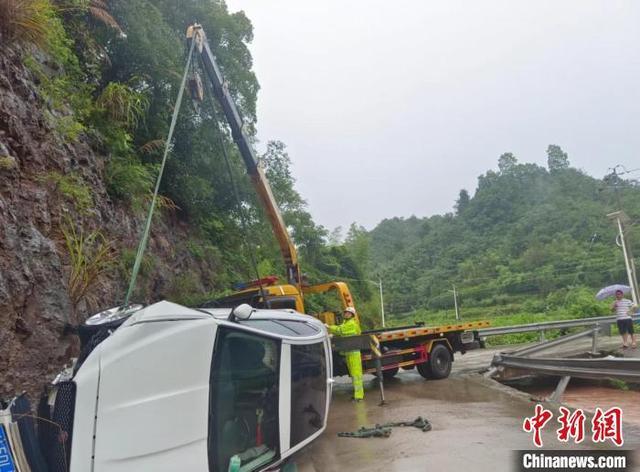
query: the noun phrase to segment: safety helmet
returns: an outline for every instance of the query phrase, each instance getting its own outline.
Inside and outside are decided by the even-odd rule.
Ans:
[[[354,315],[356,314],[356,311],[354,307],[348,306],[350,307],[346,307],[343,312],[348,312]]]

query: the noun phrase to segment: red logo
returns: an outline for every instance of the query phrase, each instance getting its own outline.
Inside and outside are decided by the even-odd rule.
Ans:
[[[535,415],[530,418],[525,418],[523,425],[524,432],[533,432],[534,434],[533,442],[535,446],[542,447],[541,431],[547,423],[547,422],[551,420],[553,416],[552,412],[544,409],[542,405],[537,404],[535,408]]]
[[[615,445],[622,446],[624,442],[622,431],[622,410],[616,406],[604,411],[600,408],[596,408],[591,424],[592,428],[592,439],[594,443],[610,440]],[[583,441],[585,437],[585,430],[586,416],[581,408],[572,412],[564,407],[559,407],[560,414],[556,421],[561,425],[556,431],[558,441],[567,442],[571,439],[577,444]],[[536,404],[535,413],[532,417],[525,418],[523,424],[523,431],[533,434],[533,442],[536,447],[543,447],[541,433],[544,428],[553,417],[553,412],[544,408],[541,404]]]
[[[607,439],[611,439],[612,442],[618,446],[622,446],[624,442],[622,434],[622,409],[615,407],[613,407],[604,412],[600,408],[596,408],[594,416],[592,420],[592,442],[603,442]]]
[[[560,407],[560,412],[561,414],[558,418],[558,422],[562,425],[557,431],[558,440],[564,442],[568,442],[569,438],[573,438],[575,443],[579,443],[582,442],[585,436],[585,430],[584,426],[586,417],[581,409],[577,409],[572,413],[566,407]]]

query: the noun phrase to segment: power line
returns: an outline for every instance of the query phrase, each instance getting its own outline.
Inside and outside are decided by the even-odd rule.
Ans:
[[[509,276],[528,275],[535,271],[537,271],[552,274],[573,274],[576,267],[581,265],[577,262],[573,268],[570,266],[557,269],[552,269],[544,266],[536,268],[528,272],[510,272]],[[495,274],[497,275],[461,279],[457,279],[456,283],[464,283],[487,280],[496,280],[500,278],[501,274]],[[600,267],[592,267],[598,264],[602,264],[616,262],[609,259],[598,259],[589,261],[589,263],[594,262],[593,266],[589,267],[590,266],[585,267],[586,270],[606,270],[606,268]],[[442,279],[442,276],[438,275],[438,279]],[[455,277],[447,277],[451,279],[455,279]],[[579,274],[584,272],[578,271]],[[587,265],[588,263],[583,264]]]

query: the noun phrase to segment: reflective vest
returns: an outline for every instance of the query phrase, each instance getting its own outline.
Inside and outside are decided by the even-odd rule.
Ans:
[[[338,325],[332,325],[328,327],[331,334],[342,336],[352,336],[361,334],[361,329],[359,324],[357,320],[353,317]]]

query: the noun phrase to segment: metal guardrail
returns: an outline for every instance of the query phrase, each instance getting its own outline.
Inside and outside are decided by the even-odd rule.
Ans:
[[[549,358],[530,358],[500,354],[495,356],[492,362],[492,366],[499,367],[506,367],[526,370],[543,374],[591,379],[601,379],[606,378],[634,382],[640,382],[640,359],[634,358],[616,358],[610,357],[595,359]]]
[[[616,315],[611,316],[595,317],[570,320],[565,320],[536,323],[501,327],[485,328],[477,330],[481,339],[490,336],[519,333],[543,331],[554,329],[561,329],[577,327],[583,327],[611,325],[616,322]],[[640,314],[636,314],[631,317],[636,321],[640,319]]]
[[[600,330],[599,326],[577,333],[560,337],[553,340],[538,343],[531,346],[527,346],[513,351],[503,352],[503,354],[515,356],[526,356],[556,347],[584,337],[593,337],[592,350],[594,354],[597,352],[597,336]]]

